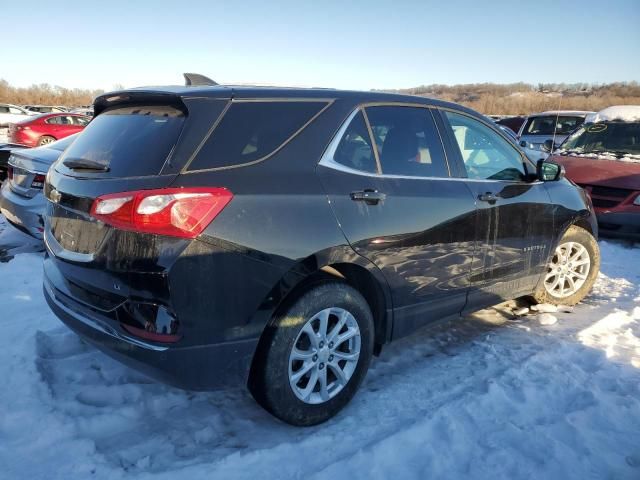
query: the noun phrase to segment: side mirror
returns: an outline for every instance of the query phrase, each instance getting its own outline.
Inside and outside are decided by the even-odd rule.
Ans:
[[[537,175],[538,179],[545,182],[550,181],[556,181],[560,180],[565,177],[565,168],[561,165],[554,162],[546,161],[542,159],[537,162]]]
[[[550,140],[546,140],[541,147],[542,150],[546,152],[550,153],[554,150],[555,146],[553,140],[549,139]]]

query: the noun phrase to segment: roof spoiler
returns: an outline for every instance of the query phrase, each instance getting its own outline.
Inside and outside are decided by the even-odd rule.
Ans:
[[[218,85],[218,83],[207,77],[203,75],[195,73],[183,73],[185,80],[185,86],[214,86]]]

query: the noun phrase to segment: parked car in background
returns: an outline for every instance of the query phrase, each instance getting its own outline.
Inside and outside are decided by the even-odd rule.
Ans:
[[[543,161],[535,166],[493,122],[465,107],[433,99],[371,92],[349,92],[321,89],[196,86],[134,89],[97,97],[94,119],[49,171],[46,186],[44,286],[46,300],[57,316],[80,335],[109,354],[161,380],[189,389],[208,389],[235,380],[247,385],[258,402],[276,417],[295,425],[313,425],[332,417],[349,402],[363,380],[374,352],[425,324],[528,294],[543,302],[574,304],[586,295],[598,275],[599,257],[591,208],[585,192],[563,178],[561,166]]]
[[[82,107],[78,107],[80,108],[75,108],[70,110],[71,113],[75,113],[91,117],[94,115],[93,107],[88,108]]]
[[[601,232],[605,235],[640,239],[640,106],[608,107],[597,114],[571,135],[566,140],[553,154],[552,159],[565,167],[568,177],[576,183],[586,189],[590,195],[596,212]]]
[[[497,124],[506,127],[513,131],[516,135],[524,123],[527,117],[521,116],[510,116],[508,117],[499,119],[494,122]]]
[[[83,115],[68,113],[63,114],[55,113],[49,114],[42,114],[14,124],[11,124],[9,128],[9,141],[15,143],[32,147],[35,146],[41,146],[56,141],[83,130],[90,120],[90,117]]]
[[[30,117],[30,112],[18,106],[10,104],[0,104],[0,127],[6,127],[8,124],[18,122],[25,119]]]
[[[74,141],[77,133],[63,139],[38,148],[24,149],[14,149],[11,153],[8,166],[9,172],[8,178],[0,190],[0,211],[11,224],[22,231],[41,240],[43,233],[43,222],[42,218],[47,201],[43,195],[43,188],[46,175],[50,167],[59,157],[66,148]]]
[[[553,141],[555,146],[560,145],[567,137],[574,130],[584,123],[586,116],[595,112],[581,111],[548,111],[527,116],[518,133],[518,137],[520,140],[520,145],[531,160],[535,161],[548,156],[548,150],[542,149],[545,142],[549,140]]]
[[[7,177],[8,167],[8,160],[10,156],[12,151],[15,150],[27,148],[23,145],[8,143],[0,143],[0,184],[5,181]]]
[[[65,107],[54,106],[36,105],[26,105],[25,109],[35,113],[63,113],[67,111]]]

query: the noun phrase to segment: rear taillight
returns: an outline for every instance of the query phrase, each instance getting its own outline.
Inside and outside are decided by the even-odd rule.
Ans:
[[[31,184],[31,188],[43,189],[45,180],[45,175],[41,174],[36,174]]]
[[[144,190],[104,195],[94,199],[91,210],[91,215],[105,223],[124,230],[186,238],[195,238],[202,232],[233,198],[233,194],[225,188],[202,188],[172,188],[153,190]]]

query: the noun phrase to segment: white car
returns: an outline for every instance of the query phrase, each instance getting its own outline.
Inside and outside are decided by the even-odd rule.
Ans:
[[[31,113],[24,109],[15,105],[9,104],[0,104],[0,127],[6,127],[10,123],[15,123],[25,119],[31,115]]]

